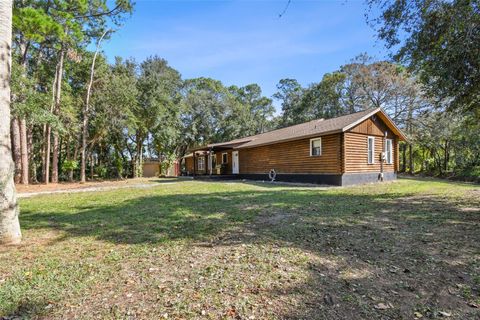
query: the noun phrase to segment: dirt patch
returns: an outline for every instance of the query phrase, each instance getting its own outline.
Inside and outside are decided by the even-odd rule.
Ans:
[[[276,212],[278,213],[269,214],[265,214],[261,215],[255,220],[254,225],[258,227],[263,226],[269,225],[273,226],[285,223],[289,220],[290,220],[295,216],[291,213],[287,212]]]
[[[107,186],[117,186],[126,185],[132,183],[132,179],[128,180],[124,180],[104,181],[90,181],[85,183],[73,182],[50,183],[48,184],[31,184],[27,185],[17,184],[16,187],[17,193],[27,193],[36,192],[51,191],[66,190],[86,188],[94,186],[96,187]],[[143,180],[142,178],[137,180]]]
[[[480,212],[480,207],[462,207],[458,209],[461,209],[459,210],[463,212],[478,213]]]
[[[104,181],[80,183],[76,182],[72,183],[44,184],[20,185],[16,185],[17,194],[19,198],[25,198],[33,196],[45,194],[66,193],[102,191],[133,187],[138,188],[145,188],[157,186],[158,182],[167,183],[173,183],[177,181],[174,179],[166,179],[164,180],[148,178],[139,178],[135,179],[131,179],[111,181]]]
[[[133,179],[116,180],[96,181],[88,181],[84,183],[76,182],[63,182],[59,183],[39,184],[31,184],[27,185],[17,184],[16,187],[17,193],[41,192],[46,191],[55,191],[62,190],[79,189],[93,187],[121,186],[126,186],[134,184],[148,184],[162,182],[175,181],[177,180],[173,178],[169,179],[155,178],[137,178]]]

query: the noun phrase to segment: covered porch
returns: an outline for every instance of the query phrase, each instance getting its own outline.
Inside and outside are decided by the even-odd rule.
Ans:
[[[224,143],[212,144],[202,147],[190,149],[191,153],[183,157],[184,165],[184,174],[188,176],[222,176],[226,177],[232,175],[236,175],[239,173],[238,152],[234,148],[245,142],[230,143]]]

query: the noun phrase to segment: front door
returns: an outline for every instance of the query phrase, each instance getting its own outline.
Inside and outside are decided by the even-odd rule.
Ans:
[[[238,151],[233,151],[232,154],[232,174],[239,174],[239,158]]]

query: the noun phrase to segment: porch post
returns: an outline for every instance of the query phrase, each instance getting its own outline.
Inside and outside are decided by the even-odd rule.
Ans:
[[[205,151],[203,152],[204,162],[204,175],[207,175],[208,173],[208,155],[207,151]]]
[[[210,148],[209,151],[208,161],[209,161],[210,172],[209,173],[211,177],[213,170],[213,163],[212,148]]]

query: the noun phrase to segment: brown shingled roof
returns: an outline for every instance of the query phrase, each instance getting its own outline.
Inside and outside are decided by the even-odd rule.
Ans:
[[[276,143],[284,141],[288,141],[340,132],[350,129],[375,114],[379,113],[382,119],[402,140],[406,140],[404,134],[398,129],[390,118],[379,108],[374,108],[338,117],[325,120],[321,119],[314,120],[304,123],[284,128],[273,130],[265,133],[220,143],[210,144],[202,148],[195,149],[198,150],[204,150],[210,148],[221,147],[225,148],[230,147],[238,149],[254,147]]]

